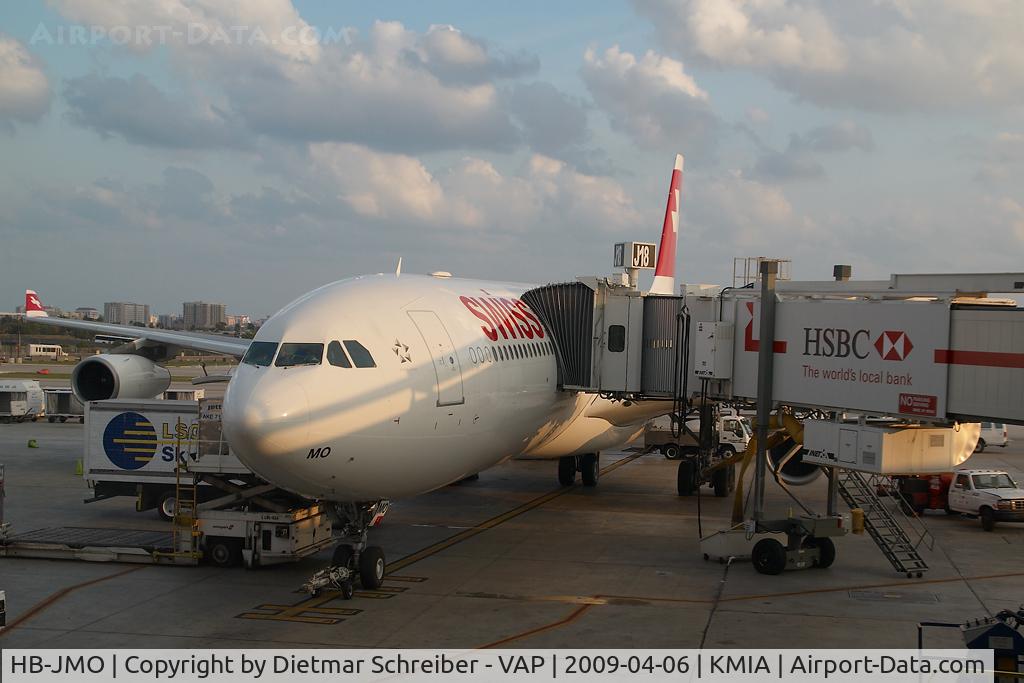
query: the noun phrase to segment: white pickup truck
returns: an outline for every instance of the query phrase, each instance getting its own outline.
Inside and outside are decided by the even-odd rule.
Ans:
[[[948,492],[948,510],[979,517],[984,530],[992,532],[997,521],[1024,522],[1024,490],[1017,485],[1006,472],[986,469],[961,469],[954,472],[954,477]]]
[[[697,442],[685,432],[676,436],[672,436],[672,423],[669,414],[650,420],[645,430],[645,444],[650,448],[659,450],[665,457],[672,460],[677,459],[684,453],[685,449],[696,449]],[[732,413],[723,413],[718,421],[719,443],[719,453],[725,456],[744,451],[752,435],[752,430],[748,418]],[[689,419],[685,424],[695,435],[700,432],[700,419]]]

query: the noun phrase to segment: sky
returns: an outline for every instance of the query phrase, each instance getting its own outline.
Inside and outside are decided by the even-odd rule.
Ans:
[[[855,278],[876,279],[898,272],[1024,271],[1024,40],[1024,4],[1016,0],[644,0],[573,3],[404,2],[368,3],[289,0],[53,0],[0,4],[0,310],[14,310],[30,287],[48,304],[68,309],[119,300],[149,304],[154,312],[180,312],[182,300],[226,302],[229,312],[264,317],[310,289],[352,275],[393,271],[401,256],[404,272],[450,271],[457,276],[544,283],[610,272],[613,242],[658,240],[675,153],[686,155],[677,270],[679,282],[731,284],[734,256],[790,258],[795,279],[829,279],[835,263],[852,264]]]

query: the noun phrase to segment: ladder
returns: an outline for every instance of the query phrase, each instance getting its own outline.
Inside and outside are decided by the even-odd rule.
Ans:
[[[915,518],[909,518],[901,511],[905,521],[916,523],[917,541],[912,541],[907,531],[890,509],[884,505],[875,491],[882,478],[876,475],[865,478],[864,474],[856,470],[837,469],[838,491],[850,509],[859,508],[863,510],[865,528],[874,542],[897,571],[906,574],[908,578],[915,576],[920,577],[929,567],[917,550],[922,544],[931,549],[934,545],[934,539],[921,522]]]
[[[171,553],[159,553],[160,558],[167,558],[176,563],[196,564],[202,557],[198,547],[198,541],[200,534],[196,513],[198,492],[198,484],[195,474],[189,471],[187,454],[191,449],[187,447],[182,449],[182,440],[179,436],[176,443],[177,460],[175,470],[175,506],[172,524],[172,538]],[[191,438],[187,441],[191,446]]]

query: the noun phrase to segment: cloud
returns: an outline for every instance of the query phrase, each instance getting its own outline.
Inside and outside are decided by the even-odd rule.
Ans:
[[[413,57],[429,71],[445,83],[480,83],[499,78],[515,78],[534,73],[539,69],[539,58],[527,54],[496,56],[490,54],[485,43],[464,33],[452,25],[431,25],[423,35],[415,37],[406,48]]]
[[[599,54],[592,48],[585,52],[581,76],[597,105],[608,114],[612,127],[626,134],[640,144],[649,147],[669,146],[673,148],[685,147],[690,150],[697,146],[707,146],[719,123],[709,105],[709,96],[686,71],[682,62],[649,51],[639,58],[615,45]]]
[[[249,134],[299,142],[344,141],[390,151],[412,153],[456,149],[486,149],[508,151],[520,144],[521,133],[501,106],[500,81],[537,71],[536,58],[492,54],[483,43],[450,26],[432,26],[421,34],[397,22],[376,21],[365,36],[351,29],[318,29],[305,22],[288,0],[263,0],[251,3],[169,0],[156,3],[109,3],[96,0],[58,0],[56,6],[66,17],[113,31],[118,27],[167,26],[168,52],[193,83],[202,82],[218,93],[216,111],[207,106],[172,106],[159,118],[184,118],[167,134],[151,123],[154,106],[134,109],[96,101],[94,93],[104,87],[137,99],[145,91],[163,106],[170,104],[143,79],[126,82],[93,77],[70,90],[78,114],[76,121],[110,134],[117,132],[136,142],[167,146],[187,146],[184,128],[197,127],[214,144],[225,144],[223,136],[208,125],[230,122],[229,131],[238,131],[242,123]],[[148,44],[133,44],[136,49],[150,49]]]
[[[793,133],[785,150],[779,151],[766,146],[755,137],[755,141],[763,147],[761,153],[750,171],[750,176],[757,179],[776,182],[823,180],[827,175],[824,167],[815,157],[824,154],[832,154],[854,149],[869,152],[875,149],[871,130],[850,120],[837,123],[813,128],[803,135]]]
[[[156,87],[144,76],[137,74],[128,79],[90,75],[67,80],[64,91],[64,97],[68,105],[68,117],[73,123],[94,130],[104,137],[118,135],[133,143],[160,147],[202,149],[221,147],[241,147],[249,144],[244,124],[223,109],[208,103],[174,101]]]
[[[620,231],[636,224],[639,218],[628,193],[613,179],[581,173],[562,161],[536,154],[519,174],[502,174],[491,162],[475,157],[466,157],[450,167],[431,173],[418,158],[406,155],[378,152],[362,146],[343,143],[318,143],[310,146],[312,177],[308,186],[346,208],[355,216],[383,225],[410,230],[430,229],[443,232],[520,233],[567,221],[611,232]]]
[[[688,58],[718,67],[745,69],[762,74],[798,97],[824,106],[893,111],[1014,105],[1024,102],[1024,46],[1017,30],[1024,17],[1024,6],[1014,0],[983,0],[967,3],[951,0],[905,0],[869,3],[810,3],[799,0],[632,0],[639,13],[652,19],[664,46]]]
[[[49,109],[51,96],[49,82],[41,63],[21,42],[13,38],[0,34],[0,123],[15,121],[30,123],[39,120]]]

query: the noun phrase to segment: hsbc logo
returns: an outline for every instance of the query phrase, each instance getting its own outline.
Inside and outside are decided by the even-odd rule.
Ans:
[[[880,356],[885,360],[902,361],[908,356],[913,348],[913,344],[904,331],[886,331],[881,333],[875,341],[874,346]]]
[[[883,360],[903,361],[910,353],[914,346],[904,331],[885,331],[872,341],[871,331],[866,329],[852,330],[841,328],[804,328],[804,347],[802,355],[807,356],[835,358],[856,358],[862,360],[870,358],[872,347]]]

